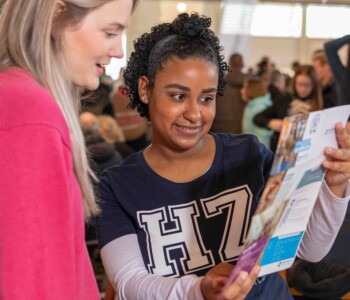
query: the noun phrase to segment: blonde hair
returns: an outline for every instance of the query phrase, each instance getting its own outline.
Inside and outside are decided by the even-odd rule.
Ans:
[[[100,211],[96,203],[90,177],[95,178],[88,164],[84,140],[78,119],[80,108],[80,97],[81,89],[73,85],[69,78],[62,52],[60,35],[63,29],[70,25],[77,25],[90,11],[112,0],[63,0],[67,8],[55,15],[58,3],[54,0],[6,0],[0,15],[0,38],[1,42],[0,53],[0,70],[15,66],[30,72],[43,87],[50,91],[61,110],[69,127],[74,165],[74,172],[83,194],[85,219]]]
[[[125,137],[122,130],[115,119],[110,116],[106,115],[101,115],[97,117],[98,122],[98,126],[100,134],[107,143],[112,144],[116,143],[117,142],[121,142],[121,143],[125,142]]]

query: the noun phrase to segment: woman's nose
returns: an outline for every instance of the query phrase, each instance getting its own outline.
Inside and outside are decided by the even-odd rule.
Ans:
[[[199,121],[197,120],[201,118],[201,111],[199,103],[196,101],[192,100],[187,103],[185,112],[184,113],[184,117],[190,121],[193,122]]]
[[[115,43],[113,45],[111,49],[110,48],[109,56],[112,57],[120,59],[124,57],[124,54],[122,40],[122,36],[119,36]]]

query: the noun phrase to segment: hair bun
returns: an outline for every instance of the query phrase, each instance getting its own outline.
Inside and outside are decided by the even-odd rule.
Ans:
[[[193,14],[189,15],[186,13],[182,13],[174,20],[173,25],[175,30],[178,35],[189,38],[200,37],[206,34],[207,31],[211,24],[211,19],[207,17],[199,16],[199,14],[197,13],[191,13]]]

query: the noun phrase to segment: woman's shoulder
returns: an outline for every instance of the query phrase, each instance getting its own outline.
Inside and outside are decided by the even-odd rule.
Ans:
[[[243,162],[244,161],[264,161],[268,163],[268,164],[272,162],[274,156],[273,152],[262,143],[258,139],[255,135],[249,134],[238,134],[220,133],[214,135],[217,141],[218,149],[222,148],[222,154],[224,159]]]
[[[261,144],[256,136],[251,134],[241,134],[221,133],[212,133],[216,139],[217,140],[221,143],[224,149],[228,149],[233,148],[241,152],[247,152],[247,155],[253,148],[255,149],[259,149],[261,148]]]
[[[123,159],[123,160],[121,163],[110,168],[108,168],[108,173],[113,174],[115,175],[120,173],[121,172],[125,172],[125,170],[130,170],[128,171],[134,170],[136,169],[137,171],[140,167],[140,156],[142,156],[142,151],[141,151],[130,154],[128,157],[127,157]]]
[[[12,95],[16,96],[17,95],[21,95],[29,91],[32,92],[37,92],[48,91],[44,87],[39,84],[31,73],[23,69],[17,67],[13,67],[0,71],[0,84],[1,88],[0,90],[4,97],[5,96],[11,97]]]
[[[0,113],[0,128],[3,129],[12,128],[20,126],[33,125],[43,125],[55,127],[61,130],[62,128],[66,129],[66,123],[62,113],[58,105],[48,90],[38,83],[30,73],[18,68],[14,68],[0,72],[0,105],[2,109]]]

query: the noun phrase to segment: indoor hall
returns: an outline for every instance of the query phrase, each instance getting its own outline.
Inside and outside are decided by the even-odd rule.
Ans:
[[[125,91],[126,85],[123,75],[134,49],[134,43],[141,35],[162,23],[170,23],[181,13],[194,13],[211,18],[211,29],[219,39],[225,61],[232,71],[224,73],[227,84],[224,94],[216,99],[216,115],[210,131],[214,133],[252,134],[272,152],[277,153],[280,132],[271,125],[264,112],[280,100],[294,102],[294,106],[289,106],[283,116],[278,116],[280,122],[287,116],[350,104],[349,92],[350,78],[341,75],[342,68],[347,71],[350,36],[350,0],[194,0],[190,1],[170,0],[138,0],[126,30],[122,32],[123,58],[112,58],[108,66],[99,61],[98,67],[101,71],[98,88],[94,91],[84,90],[79,113],[79,121],[93,173],[99,178],[105,169],[122,164],[129,157],[152,146],[152,126],[150,121],[139,115],[136,109],[126,109],[129,101]],[[297,258],[292,267],[278,272],[286,283],[294,299],[350,299],[350,242],[350,213],[348,209],[333,245],[322,261],[309,263]],[[94,220],[85,224],[85,241],[101,300],[120,299],[113,286],[109,282],[101,257],[96,226]],[[322,96],[316,99],[321,105],[314,109],[309,95],[304,97],[298,94],[296,83],[299,75],[310,80],[299,85],[312,85]],[[181,252],[176,268],[187,260],[186,246],[174,246],[175,251]],[[258,98],[261,103],[260,111],[248,111],[249,104]],[[263,284],[264,276],[257,279],[256,285]],[[225,260],[234,264],[238,257]],[[278,134],[274,146],[272,140],[276,131]],[[6,2],[15,0],[0,0],[1,8]],[[203,253],[211,252],[200,245]],[[242,231],[243,239],[247,238],[247,232]],[[24,295],[22,299],[35,299]],[[349,121],[346,128],[350,134]],[[0,233],[0,247],[3,245]],[[154,299],[145,295],[144,299]],[[174,269],[175,264],[168,263]],[[0,283],[0,300],[2,294]],[[163,252],[169,251],[164,247]]]

